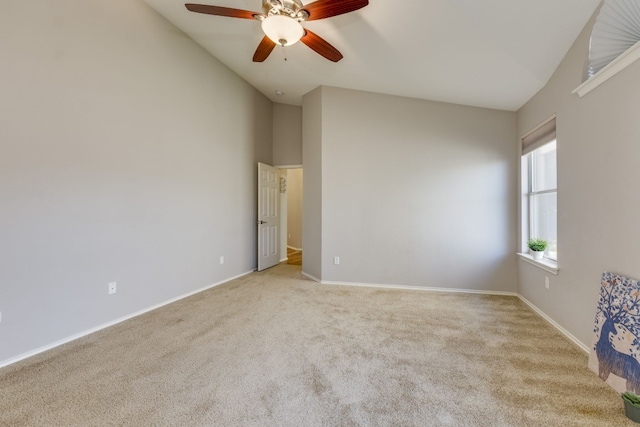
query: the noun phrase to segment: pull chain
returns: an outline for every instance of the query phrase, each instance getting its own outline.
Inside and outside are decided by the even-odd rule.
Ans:
[[[284,61],[287,61],[286,50],[286,45],[287,41],[284,39],[280,39],[279,41],[283,49],[283,53]]]

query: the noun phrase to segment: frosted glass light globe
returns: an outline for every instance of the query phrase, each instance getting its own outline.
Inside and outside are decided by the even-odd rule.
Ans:
[[[287,16],[279,15],[270,15],[262,21],[262,28],[265,34],[275,43],[279,45],[286,46],[292,45],[301,39],[304,34],[304,30],[301,24],[294,19]]]

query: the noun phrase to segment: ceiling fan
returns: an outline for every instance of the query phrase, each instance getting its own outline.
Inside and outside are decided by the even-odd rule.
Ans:
[[[288,46],[300,41],[322,56],[336,63],[343,58],[342,54],[334,47],[325,40],[302,26],[302,22],[327,18],[351,12],[368,5],[368,0],[318,0],[307,5],[303,5],[301,0],[262,0],[262,13],[217,6],[189,3],[184,5],[189,11],[206,14],[246,19],[254,19],[262,22],[262,28],[265,34],[253,56],[253,62],[263,62],[270,54],[276,45]]]

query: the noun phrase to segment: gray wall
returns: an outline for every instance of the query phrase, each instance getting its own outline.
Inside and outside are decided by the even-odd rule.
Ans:
[[[559,275],[553,276],[523,261],[519,261],[519,292],[586,345],[590,345],[601,273],[605,270],[640,279],[639,245],[640,239],[639,215],[640,209],[640,122],[637,117],[640,110],[640,62],[636,62],[582,98],[570,93],[582,82],[593,20],[586,27],[566,56],[546,86],[517,112],[518,135],[522,135],[552,114],[557,112],[558,168],[558,219]],[[550,290],[544,288],[544,276],[550,277]]]
[[[325,87],[322,91],[322,280],[515,292],[516,288],[516,147],[515,113]],[[308,171],[305,157],[305,200],[310,196],[306,186]],[[340,256],[341,265],[333,265],[334,256]]]
[[[272,162],[272,103],[140,1],[59,0],[55,2],[39,0],[0,2],[0,92],[3,96],[0,105],[0,284],[0,363],[184,294],[256,268],[256,161]],[[107,296],[107,283],[117,280],[118,294]],[[219,265],[218,258],[224,255],[227,263]]]
[[[300,167],[295,169],[288,169],[287,174],[288,179],[287,192],[288,201],[287,208],[288,211],[287,216],[287,246],[298,249],[302,249],[302,210],[303,196],[302,192],[303,188],[303,171]]]
[[[302,146],[304,175],[303,186],[303,204],[302,237],[303,258],[302,273],[317,279],[321,279],[322,259],[322,202],[322,154],[323,108],[322,101],[324,88],[320,87],[304,95],[303,100],[303,135]]]
[[[302,107],[275,103],[273,106],[273,162],[275,166],[298,166],[302,164]]]

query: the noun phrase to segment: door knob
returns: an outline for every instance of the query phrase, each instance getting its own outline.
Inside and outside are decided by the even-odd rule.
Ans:
[[[260,220],[258,221],[257,222],[258,225],[265,224],[268,222]]]

